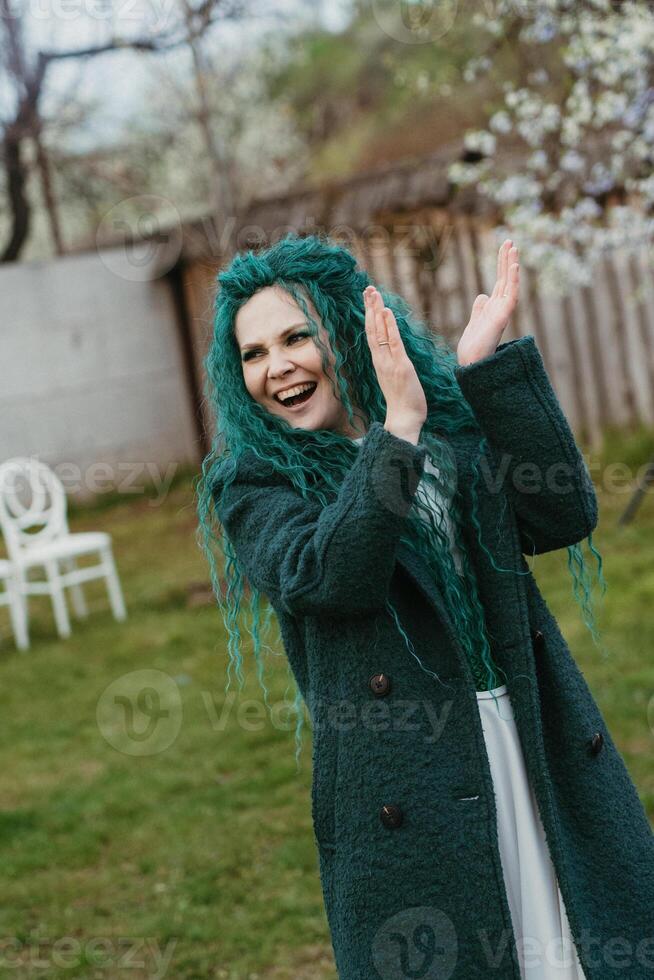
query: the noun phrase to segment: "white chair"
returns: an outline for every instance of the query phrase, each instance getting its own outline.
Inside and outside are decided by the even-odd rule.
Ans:
[[[8,605],[10,614],[13,633],[17,647],[21,650],[26,650],[29,645],[27,629],[27,621],[25,604],[15,575],[13,566],[11,562],[0,559],[0,580],[4,585],[4,590],[0,592],[0,605]]]
[[[0,465],[0,524],[20,594],[24,597],[25,619],[27,624],[27,596],[38,594],[50,594],[59,636],[68,637],[71,631],[64,590],[71,587],[73,608],[77,616],[87,616],[87,609],[80,583],[99,578],[105,578],[113,616],[118,620],[126,619],[125,605],[113,557],[110,536],[104,532],[70,533],[67,522],[65,489],[56,474],[44,463],[35,458],[14,458]],[[77,569],[76,558],[96,553],[100,556],[99,564]],[[29,577],[34,569],[43,569],[46,580],[35,580]]]

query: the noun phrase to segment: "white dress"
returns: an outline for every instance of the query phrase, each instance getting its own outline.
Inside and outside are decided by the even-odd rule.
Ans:
[[[563,900],[549,852],[536,800],[528,776],[507,686],[503,685],[491,691],[478,691],[476,695],[494,788],[497,817],[498,842],[505,886],[523,980],[586,980],[572,938]],[[456,568],[461,574],[460,553],[454,544],[452,528],[446,510],[445,521]],[[424,480],[419,486],[429,500],[444,504],[444,498],[435,494]],[[438,472],[427,457],[424,467],[438,476]],[[362,443],[362,437],[353,442]]]
[[[586,980],[573,941],[563,900],[549,852],[536,800],[528,776],[507,686],[503,685],[493,690],[499,701],[494,702],[491,691],[478,691],[476,695],[494,787],[497,816],[498,841],[506,890],[523,978],[527,980]]]

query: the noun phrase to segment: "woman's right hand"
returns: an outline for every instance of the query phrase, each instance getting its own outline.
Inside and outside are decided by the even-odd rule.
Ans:
[[[410,440],[417,442],[422,427],[427,417],[427,400],[414,366],[407,354],[393,313],[389,308],[384,307],[380,293],[372,286],[367,286],[363,293],[365,310],[365,323],[366,335],[378,381],[386,402],[387,411],[385,428],[404,438],[416,436]]]

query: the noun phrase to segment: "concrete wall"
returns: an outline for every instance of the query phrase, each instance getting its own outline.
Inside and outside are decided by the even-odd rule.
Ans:
[[[198,449],[172,292],[165,278],[150,278],[146,260],[137,266],[120,250],[86,253],[49,261],[0,267],[1,324],[0,389],[0,461],[18,455],[35,455],[56,468],[71,495],[84,498],[113,486],[142,485],[181,464],[198,461]]]

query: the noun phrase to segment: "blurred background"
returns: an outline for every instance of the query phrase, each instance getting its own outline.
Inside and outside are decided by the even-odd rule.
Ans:
[[[654,820],[654,504],[654,11],[649,3],[603,0],[331,0],[0,0],[0,524],[0,698],[0,845],[5,899],[0,910],[0,969],[16,977],[160,977],[299,980],[335,978],[310,823],[311,737],[308,716],[299,771],[296,767],[288,671],[274,622],[266,664],[267,704],[250,657],[244,687],[225,690],[227,654],[224,630],[195,534],[194,480],[213,437],[202,363],[210,340],[216,273],[238,249],[263,247],[287,233],[324,232],[351,250],[380,286],[403,295],[429,327],[455,347],[476,295],[493,287],[497,247],[508,234],[521,249],[521,299],[504,339],[532,334],[597,487],[601,518],[595,539],[608,588],[596,611],[606,651],[598,651],[578,615],[563,552],[538,556],[532,568],[608,723],[648,812]]]

